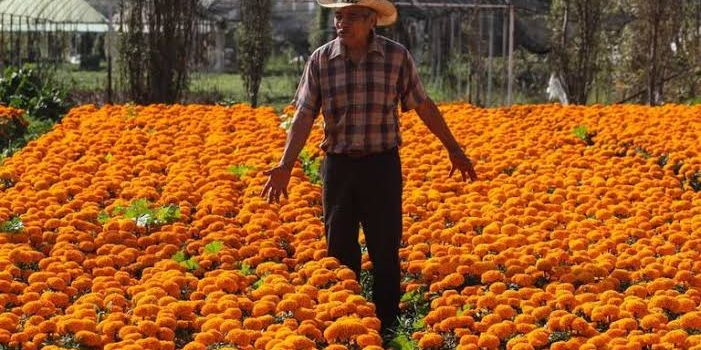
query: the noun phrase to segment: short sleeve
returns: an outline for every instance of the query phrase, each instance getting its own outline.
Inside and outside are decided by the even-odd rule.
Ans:
[[[298,86],[294,97],[291,103],[302,116],[310,116],[315,119],[318,114],[321,106],[321,101],[319,79],[319,72],[318,51],[317,51],[311,55],[306,65]]]
[[[412,110],[421,105],[427,98],[424,88],[421,83],[415,63],[410,53],[406,51],[406,54],[401,65],[399,77],[399,91],[402,110],[404,112]]]

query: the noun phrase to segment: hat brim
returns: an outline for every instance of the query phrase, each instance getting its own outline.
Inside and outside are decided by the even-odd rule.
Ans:
[[[387,0],[359,0],[355,2],[340,2],[337,0],[317,0],[318,4],[323,7],[335,9],[352,6],[361,6],[373,9],[377,15],[377,26],[389,26],[396,22],[397,18],[397,11],[395,6]]]

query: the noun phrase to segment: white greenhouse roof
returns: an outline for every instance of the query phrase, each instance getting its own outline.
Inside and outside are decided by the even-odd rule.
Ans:
[[[84,0],[0,0],[0,25],[3,31],[45,31],[58,26],[58,30],[100,32],[108,31],[107,19]]]

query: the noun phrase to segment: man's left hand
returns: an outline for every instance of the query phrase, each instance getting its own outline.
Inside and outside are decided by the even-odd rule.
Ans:
[[[461,149],[456,149],[449,151],[449,155],[451,163],[452,163],[450,172],[448,177],[452,177],[453,173],[457,170],[461,173],[463,181],[467,181],[467,177],[468,175],[471,181],[477,181],[477,175],[474,169],[472,162],[465,154]]]

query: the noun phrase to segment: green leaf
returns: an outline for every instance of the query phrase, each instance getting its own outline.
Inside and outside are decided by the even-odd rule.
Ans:
[[[255,169],[255,167],[246,165],[236,165],[228,168],[227,170],[240,178],[242,178],[248,174],[251,171]]]
[[[126,213],[126,208],[122,206],[118,206],[113,209],[113,215],[124,215],[125,211]]]
[[[102,225],[106,224],[110,217],[108,213],[104,210],[103,210],[98,214],[97,219],[98,223],[102,224]]]
[[[194,270],[199,268],[199,264],[192,257],[180,263],[181,265],[185,267],[189,270]]]
[[[291,128],[293,120],[293,115],[286,113],[284,113],[279,116],[281,121],[280,126],[282,128],[286,130],[288,130]]]
[[[252,289],[255,290],[262,286],[264,282],[262,278],[260,278],[252,285]]]
[[[146,214],[150,214],[149,204],[146,199],[138,199],[134,200],[126,210],[124,214],[126,218],[137,220],[140,217]]]
[[[410,292],[405,292],[402,296],[400,300],[402,302],[408,302],[415,301],[417,300],[419,296],[417,291],[415,290],[414,290]]]
[[[422,319],[418,319],[413,322],[412,326],[414,329],[415,330],[421,330],[425,328],[426,326],[426,324],[424,318],[420,318]]]
[[[321,176],[320,171],[321,159],[317,157],[318,158],[312,158],[310,154],[304,149],[300,154],[301,165],[304,172],[307,177],[311,183],[316,184],[321,184]]]
[[[251,275],[254,273],[250,265],[246,263],[242,263],[240,270],[241,273],[245,276]]]
[[[169,205],[162,207],[158,209],[155,215],[155,223],[160,225],[172,223],[178,220],[181,216],[180,211],[178,206],[174,204],[169,204]]]
[[[574,128],[573,133],[574,135],[582,140],[585,140],[588,134],[587,127],[583,125],[579,125]]]
[[[461,308],[457,310],[457,316],[461,316],[465,314],[465,312],[474,308],[473,305],[469,304],[464,304]]]
[[[636,147],[635,150],[637,154],[641,155],[644,159],[648,159],[652,156],[645,148],[641,147]]]
[[[12,218],[0,224],[0,232],[11,233],[19,233],[23,231],[24,227],[23,223],[19,217],[17,216],[13,216]]]
[[[395,349],[404,350],[418,350],[419,348],[417,343],[409,338],[407,335],[402,334],[396,337],[390,342],[390,346]]]
[[[110,151],[105,157],[105,159],[107,162],[111,162],[113,158],[113,156]]]
[[[224,246],[222,242],[220,241],[214,241],[209,243],[204,247],[204,249],[206,254],[215,254],[219,252]]]
[[[583,141],[588,145],[590,146],[594,144],[592,137],[596,135],[596,134],[589,131],[585,125],[578,125],[580,126],[576,126],[572,132],[574,135]]]
[[[188,259],[187,258],[183,250],[181,250],[177,252],[172,256],[172,259],[179,263],[181,263]]]
[[[660,167],[664,167],[667,163],[669,159],[669,157],[667,154],[663,154],[658,158],[658,162],[657,162]]]

